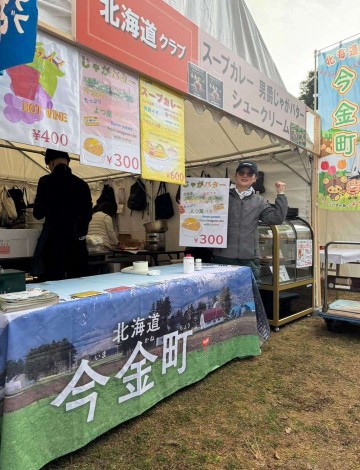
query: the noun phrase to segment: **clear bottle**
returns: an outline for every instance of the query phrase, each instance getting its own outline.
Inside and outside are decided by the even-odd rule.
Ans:
[[[192,254],[187,254],[183,259],[183,272],[187,274],[190,273],[194,272],[194,258],[190,255]]]
[[[202,260],[198,258],[195,261],[195,270],[198,271],[202,270]]]

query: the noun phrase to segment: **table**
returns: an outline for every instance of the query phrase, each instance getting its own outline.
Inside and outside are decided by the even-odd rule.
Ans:
[[[328,264],[336,264],[336,275],[338,276],[340,273],[340,265],[348,263],[360,263],[360,248],[343,248],[340,247],[336,248],[329,248],[327,254],[328,254],[327,258]],[[320,262],[325,264],[325,250],[320,250]]]
[[[115,426],[142,413],[176,391],[203,378],[209,373],[232,359],[260,355],[262,342],[269,338],[269,325],[250,268],[233,266],[204,266],[203,270],[190,275],[182,273],[182,265],[161,266],[160,275],[154,276],[116,273],[62,281],[50,281],[28,287],[42,287],[57,293],[63,301],[57,305],[41,309],[23,312],[0,314],[0,429],[1,433],[0,468],[6,470],[37,470],[51,460],[82,447],[95,438]],[[97,291],[101,294],[73,300],[70,294]]]
[[[180,259],[180,255],[185,253],[183,250],[174,250],[152,251],[145,250],[133,251],[129,251],[117,249],[112,249],[112,256],[108,256],[107,259],[108,262],[112,262],[112,259],[116,261],[119,256],[144,256],[149,258],[150,266],[159,266],[159,255],[165,255],[168,257],[168,261],[173,259],[172,254],[177,258],[175,259]]]

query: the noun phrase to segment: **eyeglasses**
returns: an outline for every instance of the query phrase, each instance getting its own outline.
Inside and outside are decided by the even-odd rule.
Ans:
[[[242,170],[237,173],[241,176],[245,176],[250,177],[254,176],[255,173],[250,171],[251,172],[243,171]]]

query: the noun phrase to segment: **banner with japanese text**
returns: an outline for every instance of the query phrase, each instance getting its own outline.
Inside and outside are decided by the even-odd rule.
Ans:
[[[124,1],[108,0],[95,1],[91,0],[76,1],[76,41],[106,56],[115,61],[180,91],[187,92],[187,84],[188,62],[193,62],[197,60],[198,48],[198,27],[167,4],[162,0],[128,0]]]
[[[78,53],[75,48],[55,38],[39,32],[37,38],[35,55],[33,61],[25,65],[20,65],[6,69],[0,80],[0,115],[2,135],[6,140],[43,147],[57,149],[68,152],[79,154],[79,84]]]
[[[161,86],[144,79],[140,79],[140,111],[141,133],[141,165],[142,169],[141,174],[146,179],[179,184],[184,184],[185,180],[185,140],[184,117],[184,102],[183,97]]]
[[[37,30],[38,13],[37,0],[2,0],[0,3],[0,70],[2,70],[19,65],[25,64],[32,61],[34,56]]]
[[[199,380],[233,359],[260,355],[260,343],[269,337],[269,328],[258,290],[254,288],[251,269],[242,267],[219,266],[184,276],[181,265],[162,266],[162,274],[152,281],[147,275],[121,274],[121,278],[112,274],[46,284],[62,298],[60,304],[33,311],[0,314],[0,448],[0,468],[4,470],[38,470],[51,460],[78,449],[105,432],[122,423],[143,413],[166,397]],[[94,296],[79,298],[80,291],[90,291]],[[44,284],[33,285],[42,288]]]
[[[205,100],[210,104],[269,132],[303,147],[306,147],[306,105],[294,97],[260,71],[232,52],[211,36],[200,30],[199,35],[199,62],[195,68],[193,64],[189,64],[189,93]]]
[[[338,210],[355,211],[360,210],[360,141],[359,120],[360,94],[358,66],[360,59],[360,38],[341,43],[334,49],[318,53],[318,93],[319,113],[322,119],[321,142],[321,154],[318,171],[319,177],[319,188],[318,201],[319,207],[330,210]]]
[[[186,184],[181,187],[181,203],[185,210],[180,216],[180,227],[179,246],[199,247],[226,248],[227,244],[228,210],[229,192],[230,178],[195,178],[191,177],[186,179]]]
[[[306,105],[247,62],[232,52],[162,0],[128,0],[124,2],[113,0],[103,0],[99,2],[77,1],[76,41],[147,77],[181,92],[192,95],[224,111],[301,147],[313,149],[312,137],[306,134]]]
[[[80,139],[81,143],[80,154],[80,162],[87,165],[123,171],[140,174],[140,139],[139,116],[139,76],[131,73],[82,51],[80,59]]]

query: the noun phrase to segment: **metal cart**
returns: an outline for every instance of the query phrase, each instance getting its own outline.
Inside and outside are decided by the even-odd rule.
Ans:
[[[344,241],[331,241],[325,245],[324,250],[320,252],[320,259],[324,268],[324,279],[323,302],[322,310],[319,314],[325,321],[329,330],[333,330],[337,322],[348,322],[360,324],[360,295],[358,300],[338,299],[329,305],[328,298],[329,290],[335,290],[345,292],[360,292],[360,277],[341,275],[341,265],[346,264],[360,264],[360,242]]]

